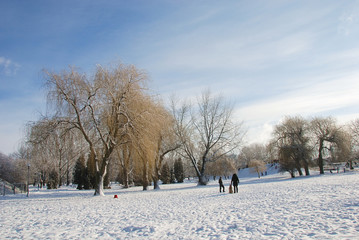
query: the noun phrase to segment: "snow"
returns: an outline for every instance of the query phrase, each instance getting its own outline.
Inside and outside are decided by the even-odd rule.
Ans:
[[[182,184],[161,185],[161,190],[142,191],[142,187],[123,189],[116,185],[111,189],[105,191],[105,197],[93,196],[94,191],[80,191],[68,186],[57,190],[43,190],[31,189],[29,198],[24,194],[0,196],[0,239],[169,239],[359,239],[359,172],[355,171],[320,175],[314,172],[312,176],[291,179],[288,174],[272,173],[260,178],[250,176],[243,171],[239,173],[240,181],[239,194],[228,194],[229,180],[224,180],[227,192],[219,193],[218,181],[212,181],[206,186],[196,186],[196,182],[186,182]],[[113,198],[116,193],[118,198]]]

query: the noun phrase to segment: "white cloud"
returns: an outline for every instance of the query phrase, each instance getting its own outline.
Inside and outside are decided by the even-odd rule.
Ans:
[[[0,57],[0,73],[4,74],[8,76],[15,75],[20,66],[20,65],[16,63],[11,60],[4,57]]]
[[[349,7],[351,8],[346,9],[339,18],[339,22],[338,29],[339,34],[344,34],[342,35],[348,36],[357,31],[359,22],[359,13],[358,15],[359,6],[358,1],[356,1]]]
[[[267,141],[270,135],[273,125],[277,124],[284,116],[291,115],[300,115],[304,117],[308,117],[320,115],[331,115],[338,118],[341,122],[351,120],[359,116],[358,112],[353,112],[359,101],[359,80],[359,73],[340,77],[332,79],[327,78],[325,81],[319,81],[311,85],[292,90],[288,92],[275,97],[260,100],[240,108],[236,109],[235,117],[244,121],[250,130],[248,134],[248,142],[260,142]],[[348,106],[351,110],[348,112],[345,110]]]

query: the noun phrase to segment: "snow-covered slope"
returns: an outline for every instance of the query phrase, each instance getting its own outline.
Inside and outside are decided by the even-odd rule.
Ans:
[[[253,178],[258,177],[258,173],[252,168],[243,168],[245,169],[240,169],[238,172],[238,177],[241,178]],[[271,175],[276,174],[279,172],[279,165],[277,164],[268,164],[266,165],[267,169],[266,174],[268,175],[265,175],[265,172],[263,172],[263,176],[261,174],[261,177]]]
[[[106,197],[93,197],[93,191],[80,191],[70,188],[64,188],[57,190],[31,190],[29,199],[22,195],[0,197],[0,239],[172,239],[359,239],[359,172],[348,172],[321,176],[317,175],[292,179],[286,174],[274,174],[261,178],[242,178],[238,194],[219,193],[218,183],[212,181],[208,186],[198,187],[193,181],[181,184],[161,185],[162,191],[142,191],[140,187],[121,189],[115,186],[110,190],[106,190]],[[230,180],[225,180],[226,191]],[[118,194],[118,199],[114,199],[114,194]]]

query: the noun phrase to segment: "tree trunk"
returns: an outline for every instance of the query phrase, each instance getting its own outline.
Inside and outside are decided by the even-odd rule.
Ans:
[[[302,177],[303,173],[300,166],[296,168],[300,177],[301,175]]]
[[[154,173],[152,177],[154,185],[154,190],[159,190],[160,188],[160,187],[158,183],[158,182],[160,178],[160,169],[159,169],[162,163],[163,157],[161,158],[160,156],[158,164],[157,162],[156,164],[155,162],[155,168]]]
[[[62,162],[62,154],[60,149],[59,164],[59,185],[58,185],[59,187],[62,186],[62,166],[61,168]]]
[[[198,185],[206,185],[208,184],[208,180],[205,175],[205,170],[206,158],[204,155],[202,158],[202,163],[201,170],[200,172]]]
[[[102,161],[101,167],[99,170],[98,166],[98,162],[96,162],[96,182],[95,191],[94,195],[102,196],[106,196],[104,194],[103,188],[104,190],[104,183],[105,177],[107,173],[108,161],[108,155],[109,157],[111,153],[109,150],[105,156]]]
[[[158,183],[158,180],[153,180],[154,182],[154,190],[160,190],[160,187]]]
[[[351,158],[349,161],[349,167],[352,171],[354,169],[353,165],[353,161]]]
[[[198,185],[207,185],[208,184],[208,180],[204,174],[199,177]]]
[[[148,179],[148,168],[147,163],[144,163],[143,174],[142,185],[143,183],[143,191],[149,190],[148,189],[149,182]]]
[[[124,183],[124,188],[129,188],[129,175],[127,169],[127,167],[123,167],[123,171],[124,177],[123,182],[124,180],[123,185]]]
[[[300,177],[301,175],[302,177],[303,173],[301,167],[300,161],[297,157],[295,158],[296,168]]]
[[[96,180],[97,186],[95,186],[95,191],[94,195],[99,196],[105,196],[104,194],[103,187],[104,181],[104,177],[106,173],[104,174],[99,173],[101,172],[97,172],[96,176],[97,174]]]
[[[303,160],[305,172],[306,176],[309,176],[310,175],[309,166],[307,161]]]
[[[67,164],[66,175],[66,185],[69,186],[70,184],[70,175],[69,170],[70,172],[69,160],[67,160]]]
[[[322,154],[323,146],[323,140],[320,140],[318,160],[319,170],[320,168],[320,174],[324,174],[324,167]]]

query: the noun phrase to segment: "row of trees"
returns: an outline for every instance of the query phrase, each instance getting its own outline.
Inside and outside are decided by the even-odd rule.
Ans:
[[[272,134],[272,138],[268,145],[255,144],[243,148],[239,157],[245,165],[253,167],[263,166],[263,163],[267,163],[277,161],[280,163],[280,170],[289,172],[293,178],[296,173],[303,176],[303,168],[306,176],[310,174],[310,167],[318,166],[320,174],[324,174],[325,166],[335,163],[343,162],[347,163],[349,168],[353,169],[353,162],[359,159],[359,137],[358,133],[359,125],[359,119],[347,125],[339,125],[335,119],[331,117],[317,117],[310,119],[305,119],[299,116],[288,116],[280,123],[275,126]]]
[[[75,176],[84,180],[78,183],[84,188],[95,188],[95,195],[103,195],[103,190],[114,177],[126,187],[132,184],[142,185],[145,191],[152,182],[155,189],[159,188],[158,181],[167,182],[163,168],[170,161],[169,170],[174,166],[174,159],[183,159],[183,176],[175,177],[179,183],[184,176],[197,176],[199,185],[205,185],[209,180],[208,176],[230,175],[243,165],[255,167],[258,173],[263,170],[263,164],[278,159],[283,170],[293,173],[298,171],[300,175],[303,166],[307,175],[314,158],[323,174],[324,159],[330,155],[335,162],[343,159],[353,159],[353,155],[358,145],[358,121],[353,124],[350,130],[336,124],[333,118],[316,118],[308,121],[300,117],[288,117],[274,128],[273,138],[267,146],[259,144],[243,147],[238,157],[233,153],[238,153],[244,136],[242,124],[233,118],[233,105],[206,90],[194,103],[172,98],[170,107],[166,108],[158,97],[150,93],[146,86],[148,78],[146,74],[132,65],[120,64],[108,67],[97,66],[94,74],[90,76],[74,68],[58,73],[45,71],[48,109],[46,115],[39,120],[28,124],[26,144],[22,148],[22,158],[30,160],[33,179],[40,184],[47,182],[55,170],[59,180],[57,185],[70,184],[73,172]]]
[[[0,153],[0,180],[4,180],[11,183],[22,183],[26,182],[26,178],[27,164],[25,159],[15,155],[7,156],[4,154]]]
[[[75,67],[59,73],[45,71],[46,85],[48,92],[48,107],[47,114],[38,121],[29,124],[26,146],[32,165],[32,169],[36,169],[37,177],[40,183],[46,182],[46,178],[53,169],[57,169],[60,186],[65,182],[69,185],[72,169],[77,165],[76,175],[86,176],[82,187],[89,186],[95,188],[95,195],[103,195],[103,188],[107,185],[106,181],[109,175],[117,174],[119,180],[126,187],[132,184],[141,184],[145,191],[152,181],[155,188],[159,188],[158,182],[161,178],[161,169],[169,155],[173,159],[181,158],[190,160],[193,170],[188,172],[188,164],[184,164],[188,174],[194,173],[199,178],[199,184],[207,184],[207,166],[211,169],[216,169],[215,162],[228,163],[227,155],[237,149],[243,136],[240,125],[232,121],[232,106],[228,104],[220,97],[215,97],[208,91],[204,92],[195,105],[173,99],[170,110],[166,108],[158,98],[150,94],[146,87],[147,75],[132,65],[119,64],[113,67],[106,68],[98,66],[93,77],[79,72]],[[236,169],[229,162],[228,166],[232,171]],[[219,173],[218,169],[212,171]]]

